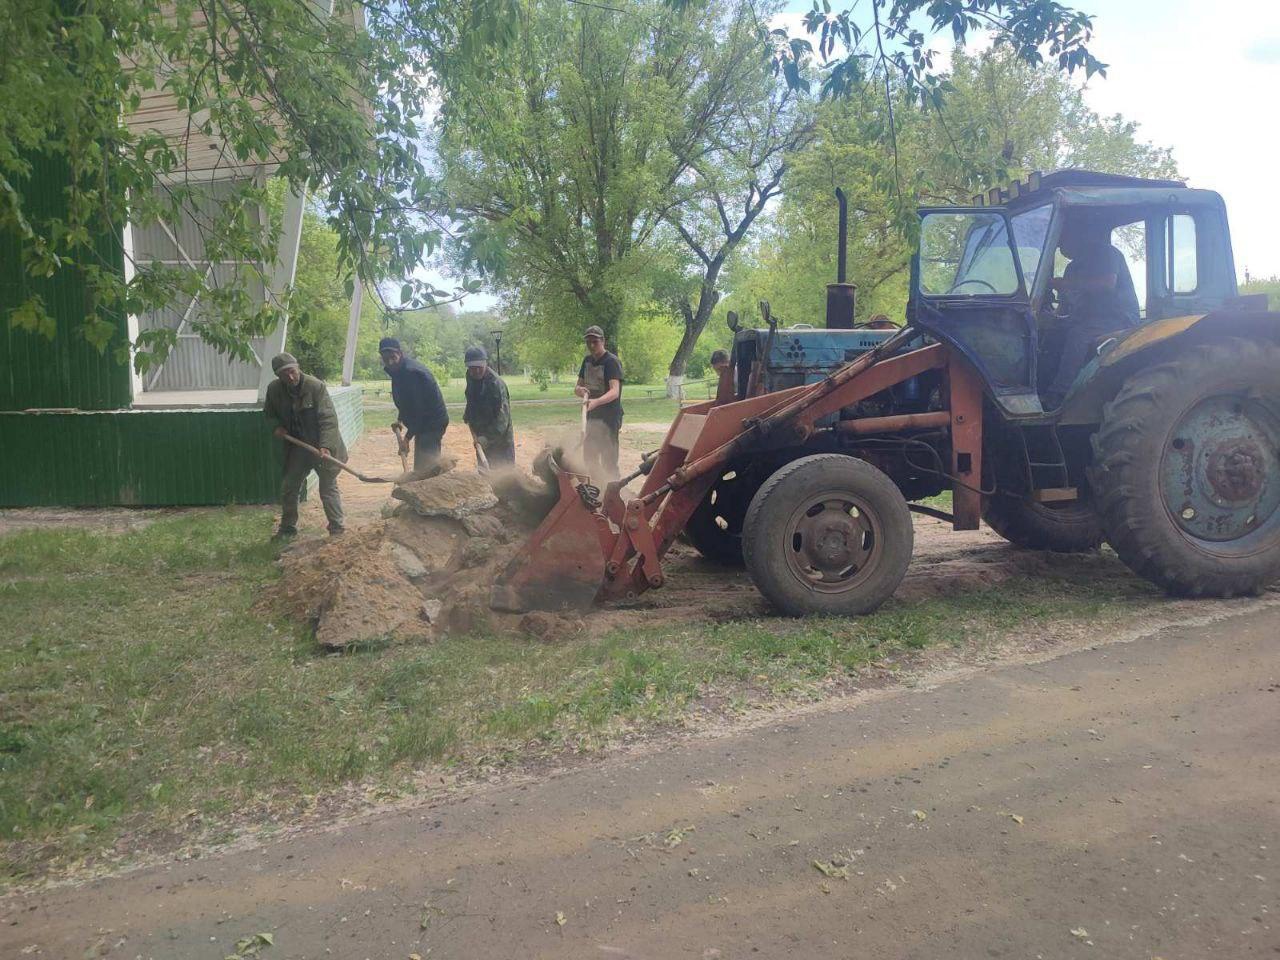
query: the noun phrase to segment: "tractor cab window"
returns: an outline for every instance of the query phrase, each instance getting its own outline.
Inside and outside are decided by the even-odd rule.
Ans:
[[[1014,244],[1028,290],[1034,287],[1042,262],[1051,265],[1052,258],[1044,258],[1044,251],[1053,208],[1049,203],[1016,215],[1011,218]]]
[[[926,215],[922,220],[920,246],[920,289],[925,296],[1009,296],[1019,291],[1019,282],[1005,218],[998,213],[935,213]]]
[[[1199,286],[1198,273],[1196,226],[1194,218],[1186,214],[1175,214],[1167,219],[1166,259],[1166,286],[1170,293],[1177,294],[1194,294]]]
[[[1147,279],[1148,244],[1147,225],[1144,219],[1114,227],[1111,237],[1112,245],[1118,249],[1123,256],[1133,284],[1138,303],[1140,316],[1145,318],[1148,294]]]

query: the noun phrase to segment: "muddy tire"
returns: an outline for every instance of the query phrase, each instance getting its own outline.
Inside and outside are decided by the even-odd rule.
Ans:
[[[759,591],[785,615],[858,615],[873,612],[897,589],[910,563],[913,545],[913,525],[907,503],[894,483],[882,472],[863,461],[840,454],[821,454],[794,460],[773,473],[753,497],[744,522],[743,551],[746,568]]]
[[[759,486],[759,478],[751,476],[749,469],[727,471],[708,492],[691,516],[684,530],[686,540],[708,561],[725,566],[739,567],[743,565],[742,533],[744,520],[752,498]]]
[[[1257,592],[1280,575],[1280,346],[1235,338],[1189,348],[1177,358],[1134,374],[1104,411],[1102,425],[1093,438],[1094,465],[1089,476],[1106,538],[1129,568],[1175,595],[1228,597]]]
[[[1087,500],[1068,501],[1057,503],[1041,503],[1019,497],[997,495],[987,498],[982,518],[997,534],[1014,545],[1028,549],[1067,553],[1084,552],[1097,549],[1103,540],[1101,523],[1091,503]]]

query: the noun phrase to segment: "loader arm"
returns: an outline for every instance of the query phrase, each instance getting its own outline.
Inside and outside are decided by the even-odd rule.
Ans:
[[[955,485],[954,512],[956,529],[976,529],[981,512],[982,382],[970,365],[946,344],[934,344],[892,355],[916,334],[908,327],[875,349],[859,356],[816,383],[729,402],[714,400],[682,407],[669,429],[638,496],[624,500],[623,482],[609,483],[599,503],[590,499],[588,478],[559,469],[561,500],[509,566],[492,593],[494,607],[507,610],[552,609],[592,600],[629,598],[665,582],[660,562],[727,465],[742,455],[801,445],[817,431],[817,421],[932,369],[944,372],[946,410],[929,422],[948,426],[953,436],[952,478]],[[886,433],[902,425],[900,416],[840,421],[841,427],[862,434]]]

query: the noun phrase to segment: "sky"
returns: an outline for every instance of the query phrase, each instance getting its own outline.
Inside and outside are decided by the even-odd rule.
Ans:
[[[1216,190],[1225,198],[1232,232],[1236,267],[1240,278],[1280,276],[1280,124],[1276,119],[1275,97],[1280,93],[1280,1],[1263,0],[1068,0],[1069,4],[1094,16],[1095,35],[1092,47],[1096,57],[1109,64],[1106,77],[1094,77],[1084,85],[1087,103],[1102,115],[1118,113],[1140,124],[1139,136],[1159,146],[1171,146],[1180,171],[1190,186]],[[801,35],[800,14],[812,4],[793,0],[778,20]],[[462,309],[480,309],[494,304],[493,297],[483,294],[467,298]],[[936,46],[941,52],[950,47],[950,35],[940,36]],[[452,284],[425,270],[423,274],[447,287]]]
[[[1181,173],[1192,186],[1216,190],[1224,196],[1231,226],[1237,273],[1263,277],[1280,275],[1280,182],[1276,175],[1280,150],[1280,126],[1273,99],[1280,93],[1280,4],[1269,0],[1074,0],[1075,5],[1095,15],[1094,54],[1109,65],[1106,79],[1094,78],[1085,86],[1089,106],[1105,115],[1118,112],[1141,124],[1140,135],[1158,145],[1172,147]]]

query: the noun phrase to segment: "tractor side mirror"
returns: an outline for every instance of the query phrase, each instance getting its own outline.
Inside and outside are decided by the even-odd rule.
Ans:
[[[763,323],[767,326],[770,323],[771,313],[770,303],[766,300],[760,300],[758,304]]]
[[[731,331],[736,333],[739,328],[739,316],[737,312],[732,310],[728,310],[726,319],[727,325]]]

